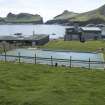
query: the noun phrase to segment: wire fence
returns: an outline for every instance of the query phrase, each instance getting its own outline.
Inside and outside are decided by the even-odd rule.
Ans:
[[[34,57],[30,56],[24,56],[20,54],[22,53],[18,53],[18,55],[9,55],[5,52],[4,54],[0,54],[0,60],[3,61],[7,62],[8,61],[16,62],[21,63],[27,63],[42,64],[47,64],[53,66],[57,66],[55,67],[60,66],[69,66],[70,68],[73,67],[82,67],[91,69],[95,68],[96,69],[104,69],[104,66],[105,62],[103,61],[93,61],[89,58],[88,60],[73,60],[71,55],[70,58],[66,59],[61,59],[53,58],[53,56],[49,57],[50,58],[38,57],[39,56],[35,54]]]

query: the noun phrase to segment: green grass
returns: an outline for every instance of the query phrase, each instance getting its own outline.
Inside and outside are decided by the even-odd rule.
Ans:
[[[71,50],[78,51],[95,51],[100,48],[105,48],[105,42],[103,41],[87,41],[84,43],[79,42],[81,41],[68,41],[58,40],[55,40],[51,41],[47,44],[44,46],[42,47],[45,48],[58,50],[57,49]]]
[[[24,64],[20,64],[6,63],[0,62],[0,105],[105,105],[105,71],[99,70],[90,70],[82,68],[77,68],[57,67],[53,67],[45,65]],[[63,40],[59,40],[57,41],[52,41],[41,48],[60,50],[58,49],[63,50],[86,51],[95,51],[99,48],[105,47],[105,42],[103,41],[90,41],[83,43],[78,42],[80,41],[68,41],[64,42]]]
[[[28,17],[16,18],[17,17],[9,18],[5,18],[6,21],[9,22],[22,23],[23,21],[23,23],[36,22],[34,21],[38,22],[36,21],[41,21],[41,17],[37,16],[31,16],[30,18]]]
[[[59,68],[52,67],[45,65],[37,65],[25,64],[21,64],[3,63],[1,61],[0,66],[0,105],[105,105],[105,71],[95,70],[90,70],[81,68],[71,68],[73,69],[68,68],[58,67]]]
[[[101,41],[87,41],[84,43],[79,42],[81,41],[68,41],[58,40],[55,40],[51,41],[47,44],[41,47],[46,49],[61,50],[69,50],[76,51],[91,52],[95,52],[99,50],[97,49],[104,48],[105,50],[105,41],[99,40]],[[101,52],[104,53],[105,56],[105,51]]]

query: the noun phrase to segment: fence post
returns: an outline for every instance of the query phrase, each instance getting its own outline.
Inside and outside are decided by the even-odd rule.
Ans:
[[[90,58],[89,57],[89,71],[91,67],[90,63],[91,63]]]
[[[6,49],[5,51],[4,49],[5,57],[5,63],[7,60]]]
[[[51,66],[53,66],[53,59],[51,55]]]
[[[72,61],[72,57],[70,55],[70,69],[72,67],[71,63]]]
[[[36,63],[36,53],[35,55],[35,65]]]
[[[21,55],[20,57],[20,51],[18,54],[19,62],[20,64],[20,59]]]

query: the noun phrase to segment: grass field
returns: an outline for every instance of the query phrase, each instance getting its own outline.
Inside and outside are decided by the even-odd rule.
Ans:
[[[0,62],[0,105],[105,105],[105,71],[99,70],[90,70],[82,68],[78,68],[54,67],[49,66],[45,65],[24,64],[5,63],[1,62]],[[82,43],[75,41],[70,42],[70,41],[65,42],[61,40],[57,41],[52,41],[47,44],[41,48],[60,50],[64,50],[83,51],[95,51],[100,48],[105,48],[105,42],[101,41],[91,41],[83,43]]]
[[[99,50],[97,49],[104,48],[103,52],[102,50],[101,52],[104,54],[104,58],[105,58],[105,41],[104,40],[102,41],[103,40],[97,41],[87,41],[84,43],[79,42],[81,41],[68,41],[58,40],[55,40],[51,41],[47,44],[43,46],[40,47],[42,48],[49,49],[53,50],[51,49],[56,50],[68,50],[75,51],[90,52],[95,52]]]
[[[47,44],[44,46],[43,47],[43,48],[52,49],[62,49],[67,50],[82,51],[95,51],[100,48],[105,48],[105,41],[100,41],[102,40],[98,41],[87,41],[84,43],[79,42],[81,41],[68,41],[58,40],[54,40],[52,41],[51,41]]]
[[[21,64],[3,63],[1,61],[0,66],[0,105],[105,105],[105,71],[95,70],[91,70],[80,68],[71,68],[73,69],[68,68],[58,67],[59,68],[52,67],[45,65],[37,65],[25,64]]]

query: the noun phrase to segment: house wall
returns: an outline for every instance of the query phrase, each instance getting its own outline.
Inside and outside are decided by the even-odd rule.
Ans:
[[[47,36],[39,40],[36,40],[36,45],[43,45],[49,42],[49,36]]]
[[[65,41],[76,40],[80,40],[79,34],[68,34],[70,35],[65,35],[64,38]]]
[[[69,33],[71,32],[67,33],[66,34],[64,37],[65,42],[66,41],[75,40],[81,40],[79,41],[86,40],[97,40],[102,38],[101,31],[89,31],[91,32],[87,31],[82,31],[82,33],[72,33],[74,32]]]
[[[83,32],[82,35],[85,40],[96,40],[101,39],[101,32]]]

